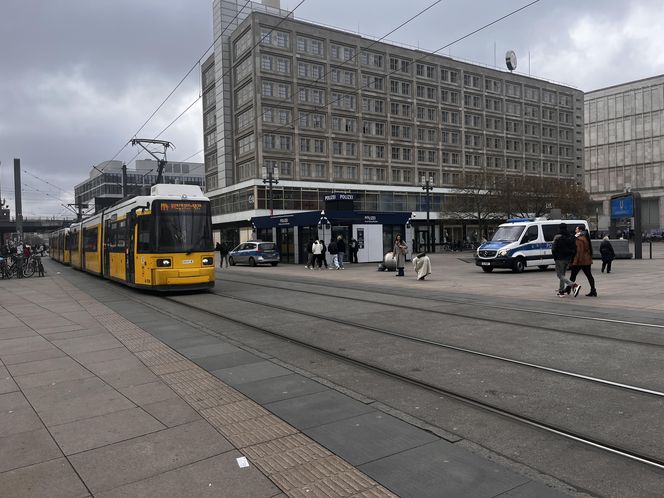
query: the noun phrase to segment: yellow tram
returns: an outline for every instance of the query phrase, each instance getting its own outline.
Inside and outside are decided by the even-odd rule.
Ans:
[[[210,204],[198,186],[186,185],[159,184],[152,187],[150,196],[139,196],[125,200],[67,228],[56,231],[50,235],[51,258],[78,269],[135,287],[160,291],[208,289],[214,286],[215,273]]]

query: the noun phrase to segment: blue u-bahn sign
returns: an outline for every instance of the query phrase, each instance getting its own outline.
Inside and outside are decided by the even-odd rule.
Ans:
[[[634,217],[634,200],[633,195],[629,194],[624,196],[616,197],[611,199],[611,219],[625,218],[629,218]]]

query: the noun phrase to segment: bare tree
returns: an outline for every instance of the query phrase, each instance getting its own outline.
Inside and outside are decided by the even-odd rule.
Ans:
[[[492,175],[483,172],[474,174],[466,174],[461,185],[453,189],[453,193],[446,197],[442,207],[442,217],[451,217],[457,219],[473,221],[478,224],[480,236],[488,237],[487,228],[490,221],[499,219],[503,217],[496,201],[495,191],[496,193],[495,180]]]

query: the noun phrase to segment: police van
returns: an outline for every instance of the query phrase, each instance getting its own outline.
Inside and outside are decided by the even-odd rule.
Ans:
[[[588,231],[588,223],[584,220],[553,220],[542,218],[514,218],[499,226],[491,241],[482,244],[477,250],[475,259],[476,265],[481,267],[484,272],[491,272],[495,268],[511,269],[514,273],[520,273],[527,267],[537,267],[543,271],[550,265],[554,265],[551,249],[554,236],[559,232],[559,224],[565,223],[569,232],[573,234],[576,226],[581,226]]]

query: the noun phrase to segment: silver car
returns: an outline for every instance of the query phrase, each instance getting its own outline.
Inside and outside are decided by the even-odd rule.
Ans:
[[[272,242],[254,241],[248,241],[239,245],[229,253],[229,263],[232,267],[237,264],[246,264],[253,266],[264,264],[269,264],[273,266],[277,266],[280,260],[280,254],[277,249],[276,244]]]

